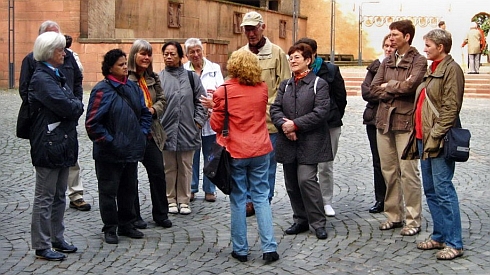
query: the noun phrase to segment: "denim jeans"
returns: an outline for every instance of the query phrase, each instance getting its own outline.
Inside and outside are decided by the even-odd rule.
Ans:
[[[442,155],[435,158],[429,158],[425,160],[421,160],[422,180],[427,203],[430,211],[433,222],[433,230],[431,238],[435,241],[444,243],[452,248],[463,249],[462,236],[462,230],[458,197],[452,181],[455,168],[455,162],[446,160]],[[423,144],[421,140],[417,140],[419,152],[421,156],[423,152]]]
[[[268,178],[269,154],[261,156],[243,159],[233,159],[231,163],[232,171],[232,191],[230,195],[231,219],[231,238],[233,246],[233,250],[236,254],[244,256],[248,254],[246,211],[247,189],[250,190],[251,199],[254,205],[255,211],[261,243],[261,248],[263,253],[276,251],[277,247],[277,243],[274,236],[274,231],[272,221],[272,214],[268,199],[269,189]]]
[[[275,159],[275,150],[277,137],[278,133],[271,133],[273,134],[269,134],[270,140],[272,144],[273,148],[273,152],[272,150],[268,155],[269,157],[268,161],[269,165],[268,172],[269,193],[268,197],[269,203],[271,202],[274,195],[275,189],[275,182],[276,176],[277,162]],[[251,202],[250,190],[247,190],[247,202]]]
[[[193,172],[191,186],[191,193],[197,193],[199,190],[199,186],[200,166],[200,160],[201,148],[195,151],[193,159],[193,164],[192,168]],[[202,149],[204,161],[208,158],[211,153],[212,146],[216,140],[216,135],[212,135],[208,136],[202,136]],[[216,187],[203,173],[203,183],[202,188],[205,193],[209,193],[214,194],[216,191]]]

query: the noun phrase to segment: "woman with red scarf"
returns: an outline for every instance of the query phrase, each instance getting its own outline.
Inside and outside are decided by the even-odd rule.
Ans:
[[[444,158],[443,153],[443,139],[450,128],[460,125],[459,114],[463,100],[464,88],[464,76],[460,67],[449,54],[452,44],[451,34],[441,29],[435,29],[424,35],[425,45],[424,51],[432,62],[425,75],[424,80],[417,89],[415,104],[415,128],[402,158],[412,159],[420,157],[424,191],[433,222],[433,229],[431,238],[417,244],[417,248],[423,250],[439,249],[435,257],[440,260],[451,260],[463,255],[462,230],[458,197],[452,180],[455,169],[455,162]]]
[[[293,211],[294,224],[284,232],[289,235],[296,234],[308,231],[310,225],[314,228],[318,239],[327,239],[327,234],[325,227],[326,221],[320,187],[317,177],[318,163],[333,160],[329,133],[326,121],[329,109],[329,88],[327,82],[315,75],[311,68],[313,53],[312,49],[308,44],[300,43],[291,47],[288,52],[290,69],[293,73],[293,77],[281,83],[275,101],[270,108],[271,119],[279,132],[277,140],[276,155],[276,161],[283,164],[286,187]]]

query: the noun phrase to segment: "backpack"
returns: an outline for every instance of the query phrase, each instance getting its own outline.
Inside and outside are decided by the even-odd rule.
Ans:
[[[30,137],[30,130],[32,125],[34,121],[35,115],[31,114],[30,107],[29,103],[27,99],[23,100],[22,101],[18,115],[16,127],[16,136],[19,138],[25,139],[29,139]]]

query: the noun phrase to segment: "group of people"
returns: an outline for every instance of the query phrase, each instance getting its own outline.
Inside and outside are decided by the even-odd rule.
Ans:
[[[247,216],[256,215],[264,262],[269,263],[279,259],[272,221],[271,202],[273,198],[277,163],[283,163],[285,184],[293,212],[293,224],[284,232],[288,235],[300,234],[313,228],[318,239],[327,239],[326,217],[336,215],[332,206],[333,184],[333,161],[337,151],[346,101],[345,85],[338,67],[318,58],[316,41],[307,37],[298,40],[285,52],[263,35],[266,26],[260,13],[250,12],[244,15],[241,27],[248,41],[247,45],[232,53],[227,63],[228,79],[224,80],[219,66],[203,57],[203,46],[198,38],[187,39],[184,49],[177,41],[166,42],[162,47],[165,69],[156,74],[152,65],[153,48],[147,41],[139,39],[134,42],[128,55],[118,48],[104,54],[102,65],[103,79],[92,90],[86,112],[85,128],[92,142],[99,196],[99,204],[105,242],[117,245],[120,236],[142,239],[147,224],[141,216],[138,194],[137,163],[142,162],[148,173],[154,223],[165,228],[173,227],[167,213],[191,214],[190,205],[199,189],[200,148],[206,160],[214,143],[224,146],[232,157],[232,190],[230,194],[232,257],[242,262],[248,261]],[[432,238],[418,244],[419,250],[440,249],[437,259],[453,259],[463,254],[458,200],[453,184],[454,163],[440,156],[444,134],[456,123],[462,102],[464,78],[461,70],[448,53],[451,48],[451,36],[445,30],[434,30],[424,36],[426,60],[411,44],[416,29],[410,20],[392,22],[383,43],[384,56],[370,65],[362,89],[363,98],[368,101],[364,118],[373,156],[376,202],[369,211],[373,213],[385,212],[388,219],[379,226],[380,231],[402,227],[401,234],[407,236],[419,234],[421,225],[421,186],[416,158],[421,158],[424,190],[434,223]],[[49,260],[60,260],[78,249],[64,240],[63,218],[69,169],[77,163],[78,148],[76,126],[83,109],[81,94],[68,85],[63,68],[66,40],[58,31],[40,31],[32,53],[37,64],[25,95],[30,105],[33,124],[30,136],[32,161],[36,169],[36,190],[31,230],[33,247],[37,257]],[[216,201],[215,186],[205,177],[203,181],[204,200],[212,202]],[[228,136],[222,133],[227,112]],[[434,62],[427,70],[427,58]],[[189,61],[183,65],[185,55]]]
[[[376,204],[368,211],[372,213],[384,212],[388,219],[379,225],[379,230],[388,230],[402,227],[400,234],[404,236],[417,235],[421,230],[421,197],[422,189],[418,167],[419,161],[422,172],[422,183],[433,224],[433,230],[430,238],[417,244],[417,248],[423,250],[437,249],[436,258],[442,260],[451,260],[463,255],[463,248],[460,212],[458,198],[452,181],[456,163],[443,157],[444,137],[451,127],[460,127],[459,113],[461,109],[464,90],[464,75],[462,69],[449,54],[452,44],[451,34],[441,28],[430,31],[424,36],[426,59],[411,45],[415,32],[415,27],[409,19],[390,23],[390,34],[384,37],[383,44],[384,55],[368,66],[368,72],[362,86],[362,96],[367,102],[363,117],[372,153]],[[428,68],[426,60],[433,61]]]

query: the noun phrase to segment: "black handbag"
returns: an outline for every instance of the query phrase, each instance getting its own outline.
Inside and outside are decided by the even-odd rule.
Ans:
[[[231,184],[232,179],[231,176],[231,156],[224,146],[219,145],[217,142],[212,145],[212,150],[210,155],[205,161],[203,170],[203,174],[221,190],[224,194],[229,195],[232,189]],[[229,118],[227,96],[227,92],[226,85],[224,85],[225,91],[225,113],[224,124],[222,132],[223,137],[228,137],[228,130]]]
[[[471,134],[469,130],[461,128],[461,123],[458,115],[455,127],[450,128],[446,134],[444,138],[443,155],[446,160],[458,162],[466,162],[469,158],[470,146],[470,142]],[[439,117],[439,112],[435,108],[435,107],[426,93],[426,98],[428,101],[429,105],[436,116]]]

